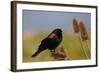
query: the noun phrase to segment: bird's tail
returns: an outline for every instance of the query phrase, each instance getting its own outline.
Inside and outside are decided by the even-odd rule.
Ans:
[[[32,57],[36,57],[39,53],[45,50],[45,49],[38,48],[38,49],[33,55],[32,53]]]

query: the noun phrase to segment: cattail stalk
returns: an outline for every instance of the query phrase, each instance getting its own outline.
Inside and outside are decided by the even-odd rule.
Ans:
[[[81,37],[79,35],[79,39],[82,47],[82,51],[83,51],[87,59],[88,58],[89,58],[86,52],[85,51],[83,46]]]
[[[79,25],[81,36],[82,40],[85,41],[89,39],[87,30],[86,29],[85,24],[81,21]],[[88,44],[86,45],[88,46]],[[86,41],[86,43],[87,43],[87,42]],[[88,47],[88,48],[89,48],[90,47]]]
[[[74,17],[73,22],[73,27],[74,31],[78,36],[79,42],[80,40],[81,49],[85,56],[88,58],[86,53],[83,47],[82,41],[80,37],[80,31],[78,23],[76,19]]]
[[[90,50],[86,40],[88,40],[88,34],[84,23],[81,21],[79,25],[79,28],[81,36],[82,41],[85,41],[86,46],[89,51],[89,56],[90,54]],[[87,57],[89,58],[88,55]]]
[[[88,47],[89,55],[89,59],[91,56],[91,51],[88,45],[87,39],[85,42],[86,44],[87,49]]]

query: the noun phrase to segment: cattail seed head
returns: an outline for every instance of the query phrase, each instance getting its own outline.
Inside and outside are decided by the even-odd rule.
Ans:
[[[73,28],[75,33],[78,33],[79,32],[79,28],[77,20],[74,18],[73,21]]]
[[[84,23],[81,21],[79,24],[79,28],[81,36],[81,37],[83,41],[88,39],[88,34]]]

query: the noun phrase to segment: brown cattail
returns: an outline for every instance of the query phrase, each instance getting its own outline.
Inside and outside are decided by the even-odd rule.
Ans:
[[[79,28],[77,20],[74,18],[73,21],[73,28],[75,33],[78,33],[79,32]]]
[[[79,24],[79,28],[81,36],[81,37],[83,41],[88,39],[88,34],[84,23],[81,21]]]

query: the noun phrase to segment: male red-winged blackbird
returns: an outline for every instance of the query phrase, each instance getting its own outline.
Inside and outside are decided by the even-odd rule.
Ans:
[[[40,43],[38,50],[31,56],[33,57],[37,56],[39,53],[47,49],[48,49],[52,52],[50,53],[54,52],[58,45],[61,43],[62,39],[62,30],[58,28],[56,29],[52,32],[44,39],[41,41],[41,45]]]

